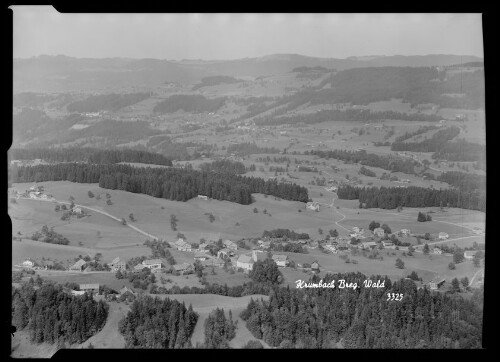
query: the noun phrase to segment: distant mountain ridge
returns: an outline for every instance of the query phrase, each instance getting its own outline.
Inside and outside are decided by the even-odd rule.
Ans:
[[[158,86],[166,81],[187,84],[197,82],[208,76],[233,76],[254,77],[285,74],[295,68],[303,66],[312,67],[318,66],[340,70],[364,67],[405,66],[415,67],[452,65],[470,62],[482,62],[483,58],[467,55],[448,55],[440,54],[416,56],[355,56],[344,59],[311,57],[297,54],[274,54],[261,57],[230,60],[183,60],[179,61],[154,59],[106,58],[99,59],[91,58],[76,58],[65,56],[42,56],[25,59],[14,59],[14,93],[29,91],[38,92],[63,92],[126,86]]]

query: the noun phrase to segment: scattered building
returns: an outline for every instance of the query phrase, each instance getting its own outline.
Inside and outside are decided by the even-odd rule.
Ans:
[[[181,264],[177,264],[173,266],[174,270],[182,274],[187,274],[193,271],[192,265],[188,263],[183,263]]]
[[[444,232],[440,232],[438,236],[439,239],[441,240],[445,240],[449,238],[449,235],[448,234]]]
[[[223,268],[225,263],[225,261],[221,259],[217,258],[212,258],[212,257],[206,260],[202,263],[204,267],[214,267]]]
[[[72,212],[76,214],[82,214],[82,209],[79,207],[73,207]]]
[[[379,227],[380,228],[375,228],[373,231],[374,235],[378,236],[379,237],[383,237],[385,234],[385,230]]]
[[[429,286],[431,290],[436,290],[442,286],[445,282],[445,279],[439,277],[434,279],[429,282]]]
[[[204,200],[208,200],[208,197],[203,195],[198,195],[198,198]]]
[[[238,247],[236,243],[230,240],[224,240],[223,243],[226,249],[227,248],[233,250],[238,250]]]
[[[335,254],[337,253],[337,250],[336,246],[329,244],[325,245],[324,244],[324,248],[330,251]]]
[[[79,289],[80,287],[80,291],[86,292],[89,291],[97,293],[99,292],[99,284],[80,284]]]
[[[263,261],[267,259],[268,257],[268,253],[261,250],[252,250],[252,258],[254,261],[255,262],[259,261]]]
[[[140,263],[136,265],[133,270],[135,272],[139,272],[143,270],[143,269],[147,267],[141,263]]]
[[[439,248],[436,247],[433,249],[433,253],[436,254],[440,255],[444,252]]]
[[[247,272],[251,271],[253,269],[254,263],[254,259],[249,255],[242,254],[239,257],[236,264],[237,268],[241,268]]]
[[[33,268],[35,264],[32,260],[28,259],[26,259],[22,264],[23,267],[32,268]]]
[[[362,247],[365,249],[374,249],[377,245],[377,243],[373,241],[367,241],[369,242],[364,242],[362,243]]]
[[[143,266],[148,268],[152,270],[155,269],[161,269],[162,263],[163,262],[159,259],[150,259],[148,260],[144,260],[142,263]]]
[[[123,271],[126,270],[126,264],[123,260],[122,262],[119,257],[117,257],[108,265],[111,267],[112,271],[116,271],[115,272],[119,270]]]
[[[203,252],[199,252],[199,251],[195,253],[194,260],[197,261],[204,261],[211,258],[211,256],[207,254],[209,253]]]
[[[306,209],[312,210],[318,212],[319,210],[319,203],[317,202],[308,202],[306,205]]]
[[[286,267],[288,264],[289,263],[287,255],[273,255],[272,258],[279,267]]]
[[[174,244],[175,246],[179,251],[183,251],[190,252],[192,251],[191,246],[191,245],[182,239],[178,239]]]
[[[472,260],[477,252],[479,251],[475,250],[472,250],[474,251],[465,251],[464,254],[464,258],[468,260]]]
[[[84,268],[85,264],[86,266],[86,261],[82,259],[79,259],[76,263],[69,268],[70,271],[79,271],[81,272]]]
[[[130,295],[135,296],[135,292],[131,289],[130,289],[125,286],[123,288],[119,290],[119,297],[126,296]]]
[[[319,273],[320,272],[319,263],[316,261],[314,261],[311,265],[311,271],[315,273]]]
[[[400,232],[401,235],[404,236],[410,236],[411,234],[409,229],[401,229]]]
[[[231,249],[225,248],[220,250],[219,250],[217,254],[217,257],[220,259],[228,258],[234,255],[234,253]]]

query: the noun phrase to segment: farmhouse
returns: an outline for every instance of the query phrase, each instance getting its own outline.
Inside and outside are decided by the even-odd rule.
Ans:
[[[124,286],[123,288],[119,290],[119,296],[135,295],[135,292],[131,289],[128,288]]]
[[[337,249],[336,246],[330,244],[329,246],[328,244],[324,246],[324,248],[336,254],[337,253]]]
[[[312,272],[317,273],[321,272],[320,271],[319,267],[319,263],[316,261],[315,261],[311,264],[311,268]]]
[[[374,249],[377,245],[377,243],[373,241],[369,241],[367,242],[363,242],[362,245],[363,249]]]
[[[239,257],[236,264],[237,268],[241,268],[246,272],[252,271],[254,263],[254,259],[249,255],[242,254]]]
[[[138,264],[134,267],[133,272],[137,273],[138,272],[142,271],[142,270],[147,267],[141,263],[139,264]]]
[[[223,243],[225,247],[226,248],[234,250],[238,250],[237,244],[234,242],[230,240],[227,240],[223,241]]]
[[[255,262],[259,261],[263,261],[267,259],[268,257],[268,253],[260,250],[252,250],[252,258],[254,261]]]
[[[400,231],[400,235],[405,236],[410,236],[410,230],[408,229],[401,229]]]
[[[142,263],[143,267],[146,267],[152,270],[155,269],[160,269],[162,265],[162,263],[160,259],[150,259],[148,260],[144,260]]]
[[[184,239],[178,239],[174,244],[176,248],[180,251],[184,251],[191,252],[191,245],[183,240]]]
[[[436,290],[440,287],[445,283],[445,279],[443,278],[439,278],[439,277],[430,281],[429,284],[431,290]]]
[[[474,251],[465,251],[464,254],[464,258],[468,260],[472,260],[477,252],[479,251],[475,250],[472,250]]]
[[[271,242],[269,241],[265,241],[261,243],[260,246],[263,249],[269,249],[271,245]]]
[[[126,264],[123,260],[122,262],[119,257],[117,257],[108,265],[111,267],[112,271],[116,271],[120,270],[124,271],[126,268]]]
[[[95,292],[95,293],[99,292],[99,284],[80,284],[79,288],[81,289],[79,290],[86,292],[88,291]]]
[[[22,264],[23,267],[32,268],[35,264],[32,260],[28,259],[26,259]]]
[[[192,265],[188,263],[184,263],[180,264],[177,264],[173,266],[174,270],[182,274],[187,274],[191,272],[192,272]]]
[[[80,296],[85,294],[86,292],[82,290],[78,291],[74,290],[70,290],[70,294],[74,296]]]
[[[83,259],[79,259],[74,265],[69,268],[70,271],[79,271],[81,272],[86,264],[86,263]]]
[[[76,214],[82,214],[82,209],[79,207],[73,207],[72,212]]]
[[[204,261],[210,258],[210,257],[207,253],[203,252],[196,252],[194,256],[194,260],[197,261]]]
[[[433,249],[433,253],[436,254],[440,255],[444,252],[439,248],[436,247]]]
[[[286,267],[288,264],[288,256],[286,255],[273,255],[272,258],[279,267]]]
[[[378,236],[379,237],[383,237],[385,234],[385,230],[381,228],[375,228],[373,231],[374,235]]]
[[[218,258],[214,258],[210,257],[210,258],[203,262],[203,266],[208,267],[216,267],[220,268],[224,267],[225,262],[224,261],[224,260]]]
[[[198,198],[204,200],[208,200],[208,197],[203,195],[198,195]]]
[[[449,238],[449,235],[448,234],[444,232],[440,232],[438,235],[438,238],[441,240],[445,240]]]
[[[217,257],[221,259],[228,258],[234,255],[234,253],[231,249],[225,248],[218,251],[220,252],[217,253]]]
[[[385,247],[389,247],[388,248],[394,247],[394,246],[393,242],[387,241],[382,241],[382,245]]]
[[[308,202],[306,205],[306,209],[312,210],[315,211],[319,211],[319,203],[317,202]]]

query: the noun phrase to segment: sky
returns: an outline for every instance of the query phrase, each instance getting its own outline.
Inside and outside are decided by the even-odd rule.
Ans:
[[[13,13],[14,58],[26,58],[42,55],[64,55],[81,58],[102,58],[113,57],[166,59],[170,60],[193,59],[202,59],[206,60],[252,58],[275,54],[296,54],[327,58],[345,58],[350,56],[450,54],[483,56],[481,14],[271,14],[61,14],[51,6],[11,6]]]

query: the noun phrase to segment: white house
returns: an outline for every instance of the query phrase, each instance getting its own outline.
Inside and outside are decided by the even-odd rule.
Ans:
[[[208,197],[203,195],[198,195],[198,198],[204,200],[208,200]]]
[[[79,207],[73,207],[72,212],[76,214],[80,214],[82,213],[82,209]]]
[[[279,267],[286,267],[288,264],[288,256],[286,255],[273,255],[272,258]]]
[[[433,249],[433,253],[436,254],[440,255],[444,252],[439,248],[436,247]]]
[[[82,260],[84,259],[79,259],[74,265],[69,268],[70,271],[82,271],[84,266],[86,265],[86,261]]]
[[[29,259],[26,259],[22,264],[23,268],[24,267],[32,268],[35,264],[34,262]]]
[[[225,248],[218,251],[217,256],[218,258],[222,259],[230,257],[234,255],[234,253],[231,249]]]
[[[449,238],[449,235],[448,234],[444,232],[440,232],[438,236],[438,237],[440,240],[444,240]]]
[[[364,242],[362,243],[362,247],[365,249],[372,249],[376,247],[377,245],[377,243],[373,241],[368,241],[370,242]]]
[[[472,250],[474,251],[465,251],[464,254],[464,258],[468,260],[472,260],[477,252],[479,251],[475,250]]]
[[[89,291],[94,292],[99,292],[99,284],[80,284],[80,290],[85,292]]]
[[[237,261],[236,266],[237,268],[241,268],[245,270],[245,272],[248,272],[252,270],[254,265],[254,261],[252,257],[248,255],[247,255],[244,254],[240,255]]]
[[[315,211],[319,211],[319,203],[317,202],[308,202],[306,205],[306,209],[312,210]]]
[[[144,260],[142,263],[143,267],[146,267],[152,270],[155,269],[161,269],[162,263],[160,259],[151,259],[147,260]]]

